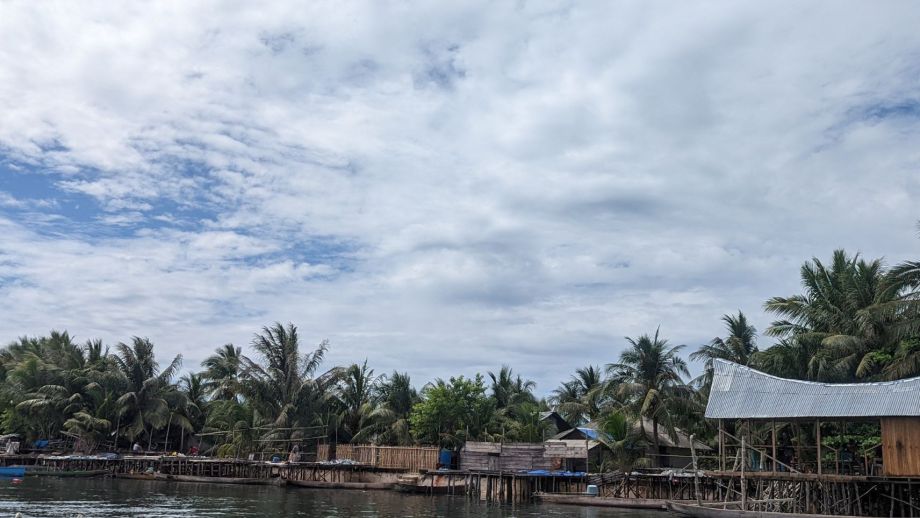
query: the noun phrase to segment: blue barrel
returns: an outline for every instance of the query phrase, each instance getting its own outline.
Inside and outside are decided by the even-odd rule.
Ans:
[[[438,463],[440,468],[450,468],[452,461],[452,452],[447,449],[442,449],[439,453],[439,459]]]

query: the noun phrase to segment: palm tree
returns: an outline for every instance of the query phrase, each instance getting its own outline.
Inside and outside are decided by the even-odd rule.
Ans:
[[[612,471],[616,470],[627,473],[633,472],[634,468],[648,463],[645,455],[647,440],[642,433],[637,432],[638,427],[634,426],[624,412],[616,411],[607,415],[601,422],[598,437],[599,441],[605,446],[610,453],[610,458],[604,467],[603,471]]]
[[[263,328],[262,333],[255,336],[251,345],[260,356],[261,364],[244,358],[244,378],[242,382],[243,395],[254,408],[256,421],[266,420],[273,429],[265,437],[280,439],[284,437],[292,438],[302,436],[302,428],[327,423],[325,412],[334,401],[335,397],[333,390],[342,369],[334,368],[319,376],[314,376],[328,349],[328,342],[324,341],[311,353],[301,355],[297,328],[293,324],[283,325],[277,322],[273,326]]]
[[[729,335],[724,338],[715,337],[707,344],[702,346],[695,352],[690,355],[690,359],[694,361],[705,361],[705,373],[694,382],[707,394],[712,381],[714,359],[721,359],[744,365],[749,365],[758,351],[756,344],[756,328],[749,323],[745,315],[739,310],[737,315],[724,314],[722,318]]]
[[[37,434],[43,437],[53,436],[64,428],[65,422],[70,419],[78,412],[95,412],[97,406],[104,405],[100,410],[107,410],[99,396],[100,382],[105,382],[108,378],[104,373],[109,370],[104,358],[99,357],[97,349],[101,349],[101,342],[90,342],[85,346],[77,345],[67,332],[52,331],[49,337],[23,338],[0,351],[0,359],[5,379],[4,392],[10,392],[9,397],[3,397],[16,409],[21,426],[31,435]]]
[[[596,420],[602,415],[602,409],[605,395],[602,389],[605,385],[605,380],[601,370],[595,366],[588,366],[578,369],[569,381],[564,382],[559,388],[555,389],[550,401],[558,412],[570,423],[577,425]]]
[[[106,419],[98,418],[87,412],[80,411],[73,414],[73,416],[64,423],[64,429],[78,437],[83,443],[82,450],[78,445],[76,449],[85,453],[91,453],[99,442],[111,428],[111,422]]]
[[[394,371],[391,375],[382,375],[377,378],[373,390],[373,398],[375,405],[367,424],[352,440],[357,441],[373,439],[377,443],[403,446],[412,444],[412,437],[410,432],[409,419],[413,406],[418,403],[421,399],[417,391],[412,385],[408,374]]]
[[[231,344],[225,344],[224,346],[217,348],[214,354],[206,358],[201,364],[205,369],[201,376],[205,379],[205,388],[213,398],[223,400],[237,398],[241,390],[240,384],[245,358],[242,353],[242,349]]]
[[[890,332],[898,343],[887,366],[883,370],[883,378],[891,380],[920,376],[920,261],[906,261],[895,266],[888,273],[886,279],[887,292],[893,300],[878,305],[874,317],[891,321]]]
[[[181,365],[182,355],[178,355],[161,371],[153,353],[153,345],[147,338],[133,337],[131,346],[120,342],[116,347],[118,352],[115,358],[116,363],[127,382],[127,389],[118,399],[119,417],[124,426],[124,430],[129,440],[133,440],[145,434],[148,440],[148,449],[152,446],[154,432],[168,425],[172,420],[170,400],[175,404],[176,397],[173,393],[172,379]]]
[[[183,397],[184,406],[177,409],[173,418],[174,424],[180,425],[180,451],[184,449],[185,436],[189,433],[199,432],[204,428],[208,411],[209,401],[207,396],[208,390],[201,374],[186,374],[180,378],[178,389]]]
[[[533,391],[537,384],[531,380],[524,380],[520,375],[514,376],[511,368],[507,365],[503,365],[498,373],[489,372],[488,375],[492,381],[491,386],[492,397],[496,400],[496,408],[500,410],[514,406],[526,402],[535,402]]]
[[[362,365],[353,364],[344,371],[339,392],[339,401],[342,412],[341,422],[345,434],[344,439],[351,440],[363,429],[370,425],[369,421],[373,419],[373,412],[372,395],[375,379],[373,370],[369,369],[366,359]]]
[[[849,381],[860,378],[878,378],[897,346],[896,334],[891,331],[895,320],[891,314],[881,310],[897,300],[897,293],[887,283],[887,276],[880,259],[867,262],[856,255],[851,258],[842,250],[836,250],[828,267],[815,257],[801,267],[801,276],[804,293],[788,297],[773,297],[765,303],[765,310],[781,317],[767,329],[766,334],[788,340],[821,343],[815,355],[808,359],[808,378],[826,381]]]
[[[689,376],[686,362],[678,355],[683,345],[669,346],[668,341],[659,337],[659,330],[652,336],[645,334],[636,339],[626,337],[629,348],[622,352],[618,363],[607,364],[607,369],[613,389],[636,417],[651,419],[653,438],[656,454],[660,454],[659,424],[664,424],[669,435],[676,440],[676,425],[681,413],[688,414],[687,410],[691,405],[691,390],[684,384],[682,376]]]

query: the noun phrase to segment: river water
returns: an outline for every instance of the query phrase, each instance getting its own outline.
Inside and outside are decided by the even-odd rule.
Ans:
[[[474,501],[461,496],[438,496],[410,495],[389,491],[330,490],[287,487],[205,484],[113,479],[67,479],[48,477],[27,477],[19,484],[14,484],[8,479],[0,479],[0,517],[12,516],[19,511],[26,517],[74,517],[81,514],[86,517],[288,517],[478,517],[503,518],[507,517],[666,518],[666,514],[652,512],[566,506],[529,504],[502,506]]]

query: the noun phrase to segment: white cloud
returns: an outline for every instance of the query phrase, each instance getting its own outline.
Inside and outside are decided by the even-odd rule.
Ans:
[[[915,4],[811,3],[569,3],[479,4],[283,3],[254,7],[202,2],[167,4],[0,4],[0,148],[9,160],[41,166],[63,192],[92,196],[102,209],[97,222],[146,230],[50,237],[21,216],[5,219],[0,251],[12,282],[0,286],[0,302],[9,309],[0,329],[6,338],[56,327],[113,341],[141,333],[195,363],[223,342],[245,343],[258,327],[273,320],[293,320],[311,342],[330,337],[336,362],[370,358],[379,370],[409,369],[419,380],[510,363],[548,389],[577,366],[614,360],[626,336],[658,327],[675,342],[695,345],[720,332],[719,315],[742,308],[763,328],[769,320],[759,309],[766,297],[795,292],[799,263],[839,246],[895,261],[918,253],[914,235],[920,108],[915,109],[920,50]],[[4,193],[0,206],[21,203]]]

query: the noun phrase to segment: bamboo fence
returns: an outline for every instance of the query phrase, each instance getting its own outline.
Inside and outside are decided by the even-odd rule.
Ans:
[[[329,445],[318,445],[317,456],[318,461],[345,460],[350,460],[363,465],[385,468],[405,469],[410,471],[431,470],[437,469],[439,449],[435,447],[400,447],[365,445],[337,444],[335,448],[335,456],[331,458]]]

